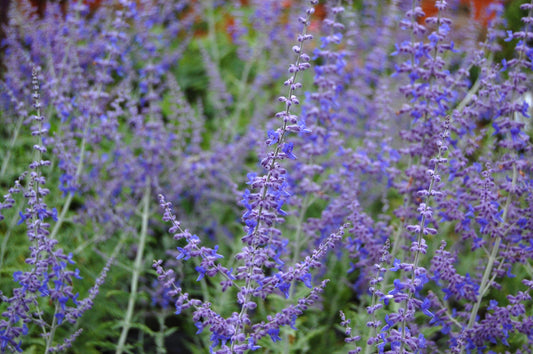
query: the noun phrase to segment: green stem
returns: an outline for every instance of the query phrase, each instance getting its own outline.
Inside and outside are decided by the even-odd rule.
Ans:
[[[473,326],[483,299],[490,287],[491,281],[490,277],[501,245],[502,236],[498,236],[495,241],[484,272],[479,289],[479,293],[475,304],[471,311],[469,321],[465,331],[472,329]],[[511,193],[509,193],[507,197],[503,212],[502,219],[499,226],[501,227],[505,224],[511,201]],[[515,163],[513,166],[513,173],[512,186],[516,186],[517,176],[517,168]],[[461,347],[461,353],[464,353],[464,347]]]
[[[55,307],[54,314],[51,326],[50,331],[47,335],[45,353],[48,353],[50,351],[53,341],[55,334],[56,328],[57,330],[58,325],[56,325],[56,318],[55,314],[57,314],[59,309],[59,303],[57,300]]]
[[[164,343],[166,327],[165,321],[166,317],[163,311],[162,311],[158,314],[157,319],[158,317],[159,330],[155,336],[156,347],[157,349],[157,354],[166,354],[167,352]]]
[[[14,214],[10,221],[9,226],[2,240],[2,243],[0,247],[0,269],[2,268],[7,248],[7,245],[10,238],[12,229],[14,228],[19,218],[19,214]]]
[[[292,242],[294,246],[292,258],[290,265],[295,265],[299,257],[298,256],[300,252],[302,243],[302,227],[305,215],[307,210],[310,205],[312,205],[313,201],[309,201],[309,194],[306,194],[302,202],[302,205],[299,216],[296,222],[296,228],[295,236]],[[284,330],[283,335],[283,354],[289,354],[289,332]],[[292,280],[290,288],[290,294],[287,300],[285,301],[287,305],[290,303],[290,299],[292,299],[296,291],[296,286],[297,280]]]
[[[57,221],[54,226],[50,235],[50,239],[55,239],[63,223],[66,219],[66,215],[69,209],[72,202],[74,196],[74,192],[69,192],[66,199],[64,203],[60,214]],[[86,131],[84,134],[81,145],[81,148],[79,156],[79,160],[75,176],[75,184],[77,184],[83,168],[84,162],[84,157],[86,149],[86,145],[87,129],[89,124],[87,124]]]
[[[140,236],[135,260],[132,272],[131,285],[131,289],[126,314],[123,323],[122,331],[119,340],[116,351],[116,354],[120,354],[124,351],[128,332],[132,325],[132,321],[135,303],[137,296],[138,285],[139,277],[142,271],[143,255],[147,239],[147,234],[150,212],[150,206],[151,186],[150,179],[148,179],[146,185],[142,201],[142,208],[143,212],[142,217],[142,222]]]
[[[462,112],[467,105],[473,100],[481,85],[481,81],[479,77],[478,77],[474,84],[467,93],[465,97],[459,104],[456,109],[458,112]],[[487,62],[487,67],[491,66],[491,65],[493,61],[494,53],[490,52]]]
[[[14,133],[7,150],[6,155],[3,160],[2,165],[0,172],[0,179],[4,176],[8,166],[11,155],[11,152],[14,146],[19,134],[21,127],[23,123],[23,119],[19,117]]]
[[[296,228],[295,236],[293,240],[294,245],[293,256],[291,261],[291,265],[295,265],[298,259],[299,259],[299,255],[301,251],[302,242],[301,238],[302,234],[302,228],[304,220],[305,215],[310,205],[314,202],[314,198],[310,202],[309,198],[309,194],[306,194],[302,202],[302,207],[300,211],[300,214],[296,223]]]

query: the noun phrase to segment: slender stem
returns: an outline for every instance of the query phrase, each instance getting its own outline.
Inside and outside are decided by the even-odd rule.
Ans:
[[[47,353],[50,351],[53,341],[55,334],[56,328],[57,330],[58,325],[56,325],[56,318],[55,314],[57,314],[59,309],[59,303],[60,302],[56,301],[54,312],[54,316],[53,317],[51,326],[50,331],[47,335],[46,340],[46,346],[45,353]]]
[[[457,107],[457,111],[461,112],[474,98],[481,85],[481,81],[479,77],[478,77],[474,84],[467,93],[464,99],[461,101]],[[489,57],[487,62],[487,66],[489,66],[493,63],[494,53],[490,52]]]
[[[419,246],[416,250],[411,272],[411,278],[410,280],[411,284],[414,284],[416,277],[416,270],[418,267],[421,255],[420,246],[423,239],[423,230],[425,226],[426,218],[425,214],[421,216],[417,238],[417,243]],[[438,164],[434,168],[434,173],[431,179],[430,185],[428,189],[428,194],[425,198],[424,202],[427,207],[431,197],[431,193],[433,190],[435,182],[435,176],[438,172]],[[402,353],[404,352],[405,342],[405,337],[407,333],[407,316],[404,315],[404,318],[402,322],[402,326],[401,330],[402,336],[400,351]],[[411,300],[414,295],[413,291],[408,291],[408,299],[403,302],[404,310],[406,313],[408,310],[408,304]],[[441,159],[441,150],[439,149],[437,160]]]
[[[148,177],[142,201],[142,211],[143,209],[141,230],[139,240],[136,256],[132,272],[131,285],[131,289],[126,314],[123,323],[122,331],[119,340],[116,351],[116,354],[120,354],[124,351],[128,332],[132,325],[132,321],[135,303],[137,296],[138,285],[139,277],[142,271],[143,255],[146,243],[148,226],[150,213],[150,207],[151,185],[150,180]]]
[[[212,52],[213,58],[217,66],[219,66],[220,56],[218,50],[217,42],[216,37],[216,32],[215,21],[216,23],[214,8],[215,8],[213,0],[209,0],[207,5],[208,13],[207,19],[208,21],[208,34]]]
[[[66,219],[66,215],[69,209],[72,202],[74,196],[74,192],[69,192],[66,199],[64,203],[60,214],[56,223],[55,223],[50,236],[51,239],[55,239],[63,223]],[[84,158],[86,150],[86,139],[88,131],[88,125],[87,123],[86,130],[83,135],[77,168],[75,176],[75,183],[77,184],[83,168],[84,164]]]
[[[158,317],[159,330],[155,336],[155,340],[157,349],[157,354],[165,354],[167,353],[164,342],[165,336],[165,332],[167,328],[165,322],[166,317],[165,315],[165,311],[162,311],[158,314],[157,319]]]
[[[227,141],[229,141],[236,135],[237,131],[238,123],[242,112],[244,108],[248,106],[247,102],[252,102],[247,98],[243,100],[240,100],[237,104],[235,112],[232,115],[232,119],[228,119],[226,125],[226,130],[231,135],[226,137]],[[253,51],[251,60],[246,61],[241,77],[238,83],[239,92],[237,97],[245,97],[246,95],[247,83],[253,62],[255,64],[257,55],[255,50]]]
[[[476,320],[481,303],[485,295],[489,289],[492,281],[490,278],[498,253],[502,240],[502,236],[497,236],[486,266],[479,288],[479,292],[477,300],[472,309],[467,327],[464,331],[472,329],[473,325]],[[507,197],[503,212],[502,219],[500,223],[500,228],[505,224],[511,201],[511,193],[509,193]],[[517,176],[517,169],[516,164],[513,164],[513,171],[512,186],[516,186]],[[461,353],[464,353],[464,347],[461,345]]]
[[[301,250],[302,242],[301,238],[302,234],[303,228],[302,228],[305,215],[310,205],[314,202],[315,198],[309,200],[310,194],[305,194],[300,212],[300,214],[296,223],[296,230],[295,235],[293,241],[294,245],[293,256],[291,261],[291,265],[295,265],[299,258],[299,254]]]
[[[7,150],[6,155],[3,159],[2,166],[0,172],[0,178],[3,177],[7,169],[11,155],[11,152],[14,146],[19,134],[24,119],[21,117],[17,120],[17,124],[15,128],[14,133]]]
[[[313,203],[314,199],[311,202],[309,199],[309,194],[306,194],[302,202],[302,205],[298,219],[296,222],[296,230],[295,235],[292,241],[294,245],[293,256],[292,255],[291,265],[295,265],[298,259],[301,250],[302,242],[301,238],[303,229],[302,227],[305,215],[308,208]],[[289,347],[289,334],[286,330],[283,335],[284,341],[284,349],[283,353],[287,354],[290,352]],[[291,283],[290,290],[290,294],[286,302],[289,303],[293,297],[296,291],[296,284],[297,280],[295,278]]]
[[[19,219],[19,215],[18,214],[14,214],[10,221],[9,226],[2,240],[2,242],[0,248],[0,269],[2,268],[7,248],[7,245],[11,235],[12,231],[16,224],[18,219]]]

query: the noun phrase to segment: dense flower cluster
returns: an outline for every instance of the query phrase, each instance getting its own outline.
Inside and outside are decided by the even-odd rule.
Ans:
[[[35,9],[29,0],[11,0],[1,43],[0,92],[0,186],[4,191],[0,206],[0,352],[176,352],[244,353],[249,352],[447,353],[532,352],[533,344],[533,143],[533,1],[518,0],[472,9],[463,0],[410,1],[228,0],[142,0],[50,2]]]
[[[65,321],[73,323],[86,311],[91,308],[93,300],[98,293],[99,286],[103,283],[109,264],[105,269],[90,292],[88,297],[82,300],[78,299],[80,293],[75,293],[72,284],[75,279],[81,279],[78,269],[68,270],[69,264],[74,264],[72,253],[65,255],[63,249],[57,247],[58,242],[50,233],[50,221],[57,222],[57,210],[48,208],[44,199],[51,191],[45,187],[46,179],[42,173],[43,167],[50,166],[51,162],[43,157],[47,151],[46,140],[48,129],[45,118],[42,114],[42,107],[40,97],[40,72],[36,66],[32,72],[33,107],[36,111],[31,117],[31,135],[36,137],[36,144],[33,145],[35,160],[29,164],[29,167],[17,181],[15,185],[5,197],[6,202],[2,203],[2,209],[13,207],[13,193],[22,194],[26,200],[26,207],[19,213],[20,219],[18,223],[26,225],[30,253],[25,263],[29,266],[29,270],[13,272],[13,278],[18,287],[14,289],[12,297],[2,296],[2,301],[8,304],[0,324],[0,348],[2,352],[9,350],[22,352],[20,337],[28,334],[29,326],[34,324],[42,328],[42,335],[46,342],[46,350],[54,351],[52,345],[56,329]],[[44,318],[40,305],[45,298],[55,306],[51,321]],[[69,348],[71,340],[79,335],[79,329],[64,341],[66,342],[57,348]],[[22,180],[27,180],[26,186],[21,185]]]

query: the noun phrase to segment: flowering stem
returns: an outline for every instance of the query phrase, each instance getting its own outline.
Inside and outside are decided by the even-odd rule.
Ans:
[[[265,200],[273,173],[274,167],[284,143],[287,132],[287,123],[289,119],[284,119],[278,141],[274,150],[273,156],[270,162],[265,182],[261,188],[260,200]],[[257,214],[257,222],[251,234],[252,238],[252,246],[254,250],[252,253],[252,257],[246,273],[251,275],[255,264],[256,250],[261,246],[257,244],[255,235],[259,232],[262,222],[263,204],[260,204]],[[247,304],[251,296],[252,280],[252,276],[247,276],[245,281],[244,292],[245,290],[243,305]],[[236,329],[236,335],[239,331],[244,330],[243,325],[243,321],[244,315],[247,311],[247,306],[242,306],[238,316],[238,324],[239,328]],[[293,95],[295,88],[294,84],[298,75],[299,70],[293,73],[291,85],[289,84],[287,99],[290,100]],[[295,67],[299,67],[303,46],[304,40],[299,42],[298,55],[296,60]],[[311,13],[308,10],[305,23],[301,35],[306,36]],[[286,118],[290,117],[290,108],[292,105],[286,104],[285,113]],[[234,340],[231,341],[231,351],[233,352],[235,344]]]
[[[35,172],[30,173],[30,185],[33,189],[33,193],[35,196],[37,203],[28,203],[32,210],[31,215],[31,224],[33,229],[34,239],[29,238],[31,242],[36,242],[38,246],[42,246],[44,244],[40,230],[41,224],[37,217],[39,205],[42,201],[43,196],[40,192],[39,184],[39,180],[42,175],[41,168],[38,164],[35,168]],[[34,106],[36,109],[37,127],[37,131],[40,132],[38,136],[38,144],[44,148],[44,141],[42,133],[43,127],[43,118],[41,115],[41,110],[40,95],[38,87],[38,72],[36,68],[33,68],[32,73],[32,82],[34,91]],[[41,311],[38,309],[37,311],[43,333],[46,337],[46,348],[45,353],[47,353],[54,336],[56,318],[54,315],[53,318],[50,332],[46,333],[45,322],[41,317]],[[43,154],[41,149],[36,149],[34,153],[35,157],[35,161],[41,162],[43,158]],[[40,259],[45,251],[42,247],[35,257],[35,265],[39,264]],[[32,271],[32,275],[36,275],[38,271],[35,266]],[[56,314],[58,309],[58,304],[56,301],[55,312]],[[39,303],[35,301],[37,308],[39,307]]]
[[[424,238],[423,235],[425,234],[424,230],[426,227],[426,209],[421,214],[421,219],[418,227],[417,238],[414,259],[412,266],[410,283],[413,287],[413,290],[408,292],[408,299],[403,302],[404,308],[404,312],[407,313],[409,303],[414,296],[414,292],[416,287],[415,281],[418,275],[417,273],[421,256],[424,252],[421,251]],[[435,161],[435,165],[434,169],[431,173],[431,181],[423,201],[420,206],[424,205],[424,209],[429,208],[429,203],[434,192],[435,185],[440,177],[438,176],[439,165],[444,162],[442,156],[443,152],[447,151],[447,148],[444,148],[445,144],[445,140],[449,132],[449,118],[446,118],[446,127],[441,136],[442,140],[439,146],[438,152]],[[402,338],[401,343],[400,352],[404,351],[406,341],[405,340],[408,316],[404,315],[402,323],[402,327],[401,334]]]
[[[468,324],[465,330],[471,330],[476,320],[481,303],[486,293],[490,287],[491,281],[490,277],[497,257],[500,246],[501,246],[502,236],[498,236],[495,241],[484,272],[479,288],[479,292],[476,303],[474,305],[471,312]],[[509,193],[507,197],[503,212],[502,219],[499,226],[502,228],[506,221],[507,215],[511,202],[511,193]],[[517,176],[517,169],[516,164],[513,164],[512,190],[516,186]],[[461,353],[464,353],[464,347],[461,345]]]
[[[82,141],[81,142],[80,152],[78,158],[78,164],[76,168],[76,173],[74,177],[74,185],[78,185],[80,177],[83,171],[86,149],[88,135],[90,130],[91,120],[92,116],[89,116],[85,124]],[[54,226],[51,232],[50,237],[51,239],[55,239],[62,225],[66,218],[66,215],[69,209],[72,202],[74,196],[74,192],[70,191],[67,196],[60,214],[57,221]],[[104,91],[104,86],[101,82],[96,88],[96,97],[100,97],[102,92]],[[113,53],[107,53],[106,57],[106,61],[112,60]],[[79,18],[79,13],[80,12],[76,11],[76,18]],[[122,16],[122,11],[121,13],[117,16]],[[53,68],[53,64],[51,67]]]
[[[411,272],[411,277],[410,281],[415,287],[416,272],[419,263],[421,251],[418,246],[415,252],[415,256]],[[423,239],[423,230],[425,226],[426,219],[425,215],[422,215],[421,220],[419,224],[419,230],[416,243],[420,246]],[[404,351],[406,330],[407,324],[407,316],[404,316],[402,324],[402,329],[401,333],[402,337],[400,352],[403,353]],[[414,295],[414,291],[409,291],[407,300],[403,302],[404,306],[404,311],[408,311],[408,304],[411,300]],[[433,189],[435,179],[433,176],[428,189],[429,193],[424,202],[427,203]],[[438,171],[438,164],[435,168],[435,175]],[[440,157],[440,150],[439,152],[439,159]]]

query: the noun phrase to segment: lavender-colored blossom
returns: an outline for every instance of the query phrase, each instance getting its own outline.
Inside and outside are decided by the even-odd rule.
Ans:
[[[2,301],[8,304],[0,321],[1,342],[0,347],[1,351],[22,351],[22,336],[29,334],[29,326],[36,325],[41,328],[44,334],[47,350],[51,350],[56,329],[66,321],[71,324],[75,323],[83,313],[91,307],[92,301],[105,277],[105,271],[87,299],[78,300],[79,294],[74,292],[73,283],[76,279],[81,279],[79,270],[70,270],[69,265],[74,263],[72,254],[66,255],[61,248],[57,247],[58,242],[50,233],[50,222],[57,222],[57,210],[48,208],[44,198],[50,193],[46,186],[46,179],[42,172],[44,166],[50,166],[50,161],[43,158],[47,152],[46,141],[48,130],[47,122],[42,114],[42,103],[40,99],[40,72],[38,67],[34,67],[32,75],[33,105],[35,112],[32,117],[31,135],[35,137],[36,143],[33,147],[36,152],[36,160],[30,163],[27,172],[23,177],[27,178],[27,184],[24,188],[18,183],[9,193],[22,193],[26,201],[26,208],[19,212],[20,218],[19,224],[25,224],[27,231],[27,237],[30,242],[29,255],[24,262],[28,265],[28,270],[13,272],[13,279],[19,285],[13,291],[13,297],[3,297]],[[43,318],[40,310],[44,298],[56,305],[48,324]],[[80,332],[76,332],[59,347],[66,349]]]

